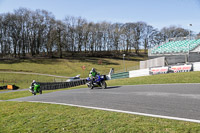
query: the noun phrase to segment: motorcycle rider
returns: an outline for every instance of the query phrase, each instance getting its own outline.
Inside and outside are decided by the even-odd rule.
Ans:
[[[92,68],[89,74],[89,76],[92,81],[92,86],[93,84],[93,83],[97,75],[98,74],[100,74],[96,72],[95,68]]]
[[[97,73],[95,69],[96,68],[92,68],[92,69],[89,74],[89,77],[85,80],[88,82],[86,82],[88,87],[92,89],[95,87],[102,87],[100,88],[105,89],[107,86],[106,81],[105,83],[106,77],[105,75],[100,75],[100,73]]]
[[[41,95],[42,93],[42,91],[40,89],[40,85],[41,84],[37,83],[34,79],[32,83],[31,82],[30,92],[34,93],[33,92],[36,91],[35,93],[40,92]]]
[[[31,88],[30,89],[32,93],[34,90],[34,86],[36,83],[36,81],[34,79],[31,84]]]

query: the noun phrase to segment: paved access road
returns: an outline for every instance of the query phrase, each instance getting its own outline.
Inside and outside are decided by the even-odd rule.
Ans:
[[[98,88],[91,90],[88,88],[69,90],[61,91],[45,94],[16,99],[16,101],[32,101],[51,102],[71,104],[86,106],[104,108],[119,110],[136,112],[143,113],[158,115],[183,118],[191,119],[200,120],[200,84],[170,84],[168,85],[142,85],[126,86],[122,86],[108,87],[108,89],[100,89]]]

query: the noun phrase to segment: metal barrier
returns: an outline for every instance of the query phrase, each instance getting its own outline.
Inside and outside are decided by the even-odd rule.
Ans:
[[[68,88],[82,85],[86,84],[86,79],[80,79],[82,80],[78,80],[69,82],[46,82],[48,83],[41,82],[37,82],[40,84],[40,88],[43,90],[52,90],[64,88]]]
[[[116,73],[111,75],[111,79],[116,79],[125,78],[129,78],[129,72],[124,72],[120,73]]]

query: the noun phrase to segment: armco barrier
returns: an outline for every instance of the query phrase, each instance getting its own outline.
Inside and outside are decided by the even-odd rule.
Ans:
[[[86,84],[86,79],[80,79],[82,80],[78,80],[69,82],[46,82],[48,83],[41,82],[37,82],[40,84],[40,88],[43,90],[52,90],[64,88],[68,88],[82,85]]]
[[[185,64],[181,65],[175,65],[171,66],[159,67],[149,68],[149,73],[150,75],[161,74],[172,73],[187,72],[193,71],[193,64]]]
[[[116,79],[125,78],[129,78],[129,72],[124,72],[120,73],[116,73],[111,75],[111,79]]]
[[[169,66],[158,67],[154,67],[146,69],[135,70],[127,72],[117,73],[113,74],[110,72],[111,73],[107,76],[110,77],[107,79],[111,80],[113,79],[128,78],[144,76],[159,74],[172,73],[185,72],[196,71],[200,71],[200,62],[194,62],[196,63],[186,64],[182,64],[181,66],[181,64]]]

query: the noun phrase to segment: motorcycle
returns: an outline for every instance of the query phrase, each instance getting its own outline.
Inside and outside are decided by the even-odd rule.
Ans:
[[[95,78],[91,78],[89,77],[85,80],[87,80],[86,85],[87,83],[88,88],[93,89],[95,87],[101,87],[102,89],[106,89],[107,87],[107,83],[105,82],[106,78],[106,76],[104,75],[96,75],[96,77]]]
[[[37,95],[35,94],[38,93],[42,94],[42,89],[40,89],[40,84],[34,84],[34,86],[30,86],[29,92],[30,91],[33,95]]]

